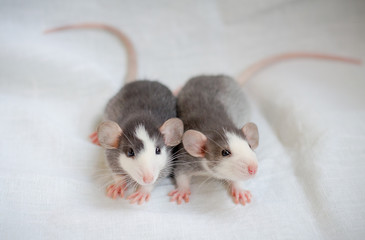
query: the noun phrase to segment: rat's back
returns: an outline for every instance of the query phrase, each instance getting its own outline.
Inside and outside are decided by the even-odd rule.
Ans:
[[[176,117],[176,99],[168,88],[159,82],[155,81],[141,80],[143,81],[137,81],[127,84],[109,101],[105,110],[105,115],[106,119],[120,123],[125,119],[136,114],[147,114],[152,116],[161,124],[170,118]]]
[[[231,121],[235,124],[237,128],[241,128],[248,120],[248,106],[246,97],[240,85],[232,78],[224,75],[210,76],[203,75],[190,79],[179,93],[178,98],[178,114],[184,123],[186,121],[190,122],[195,118],[199,119],[199,121],[205,121],[201,124],[209,125],[212,120],[216,124],[224,126],[226,121]]]

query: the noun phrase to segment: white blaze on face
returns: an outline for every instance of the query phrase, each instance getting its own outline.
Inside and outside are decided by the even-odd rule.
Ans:
[[[119,160],[121,166],[138,184],[143,185],[149,185],[154,183],[158,177],[160,173],[161,169],[163,169],[167,163],[168,159],[168,155],[166,147],[164,145],[160,146],[157,146],[155,139],[151,139],[143,125],[139,125],[136,129],[135,133],[136,137],[142,141],[143,145],[143,149],[139,152],[135,154],[134,158],[129,158],[123,153],[120,155]],[[153,178],[152,182],[148,183],[144,183],[144,178]],[[156,147],[161,147],[160,148],[160,154],[156,154]]]
[[[257,160],[256,155],[245,140],[241,137],[229,132],[225,132],[229,148],[228,150],[232,153],[228,156],[222,157],[219,164],[213,169],[219,176],[221,178],[229,179],[234,181],[247,179],[251,177],[248,171],[248,166],[257,166]]]

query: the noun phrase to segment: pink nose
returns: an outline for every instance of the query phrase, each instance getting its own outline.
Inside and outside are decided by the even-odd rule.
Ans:
[[[258,166],[257,168],[257,165],[251,165],[249,166],[248,167],[248,173],[252,175],[256,174]]]
[[[154,181],[152,180],[154,179],[152,175],[145,175],[143,178],[144,183],[148,184]]]

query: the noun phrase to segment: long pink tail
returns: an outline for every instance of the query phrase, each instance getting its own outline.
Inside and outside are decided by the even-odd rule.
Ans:
[[[105,30],[113,34],[119,38],[124,46],[126,50],[127,56],[127,72],[125,78],[125,83],[128,83],[133,81],[136,80],[137,74],[137,57],[135,49],[130,39],[123,32],[112,26],[104,24],[96,23],[82,23],[80,24],[76,24],[63,26],[47,30],[43,33],[49,33],[66,30],[73,29],[100,29]]]
[[[257,73],[265,68],[270,66],[273,64],[280,62],[284,60],[293,59],[307,58],[312,59],[317,59],[335,61],[345,62],[347,63],[360,65],[363,62],[359,59],[357,59],[331,55],[315,53],[297,52],[288,53],[276,55],[262,60],[250,66],[244,71],[241,73],[237,79],[240,85],[244,85],[245,82]]]

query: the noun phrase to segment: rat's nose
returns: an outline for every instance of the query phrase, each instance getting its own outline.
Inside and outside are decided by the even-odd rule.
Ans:
[[[143,182],[147,184],[152,183],[154,178],[153,175],[149,175],[151,174],[147,175],[144,175],[143,178]]]
[[[251,176],[252,175],[256,174],[258,166],[257,168],[257,165],[249,165],[248,168],[248,172]]]

